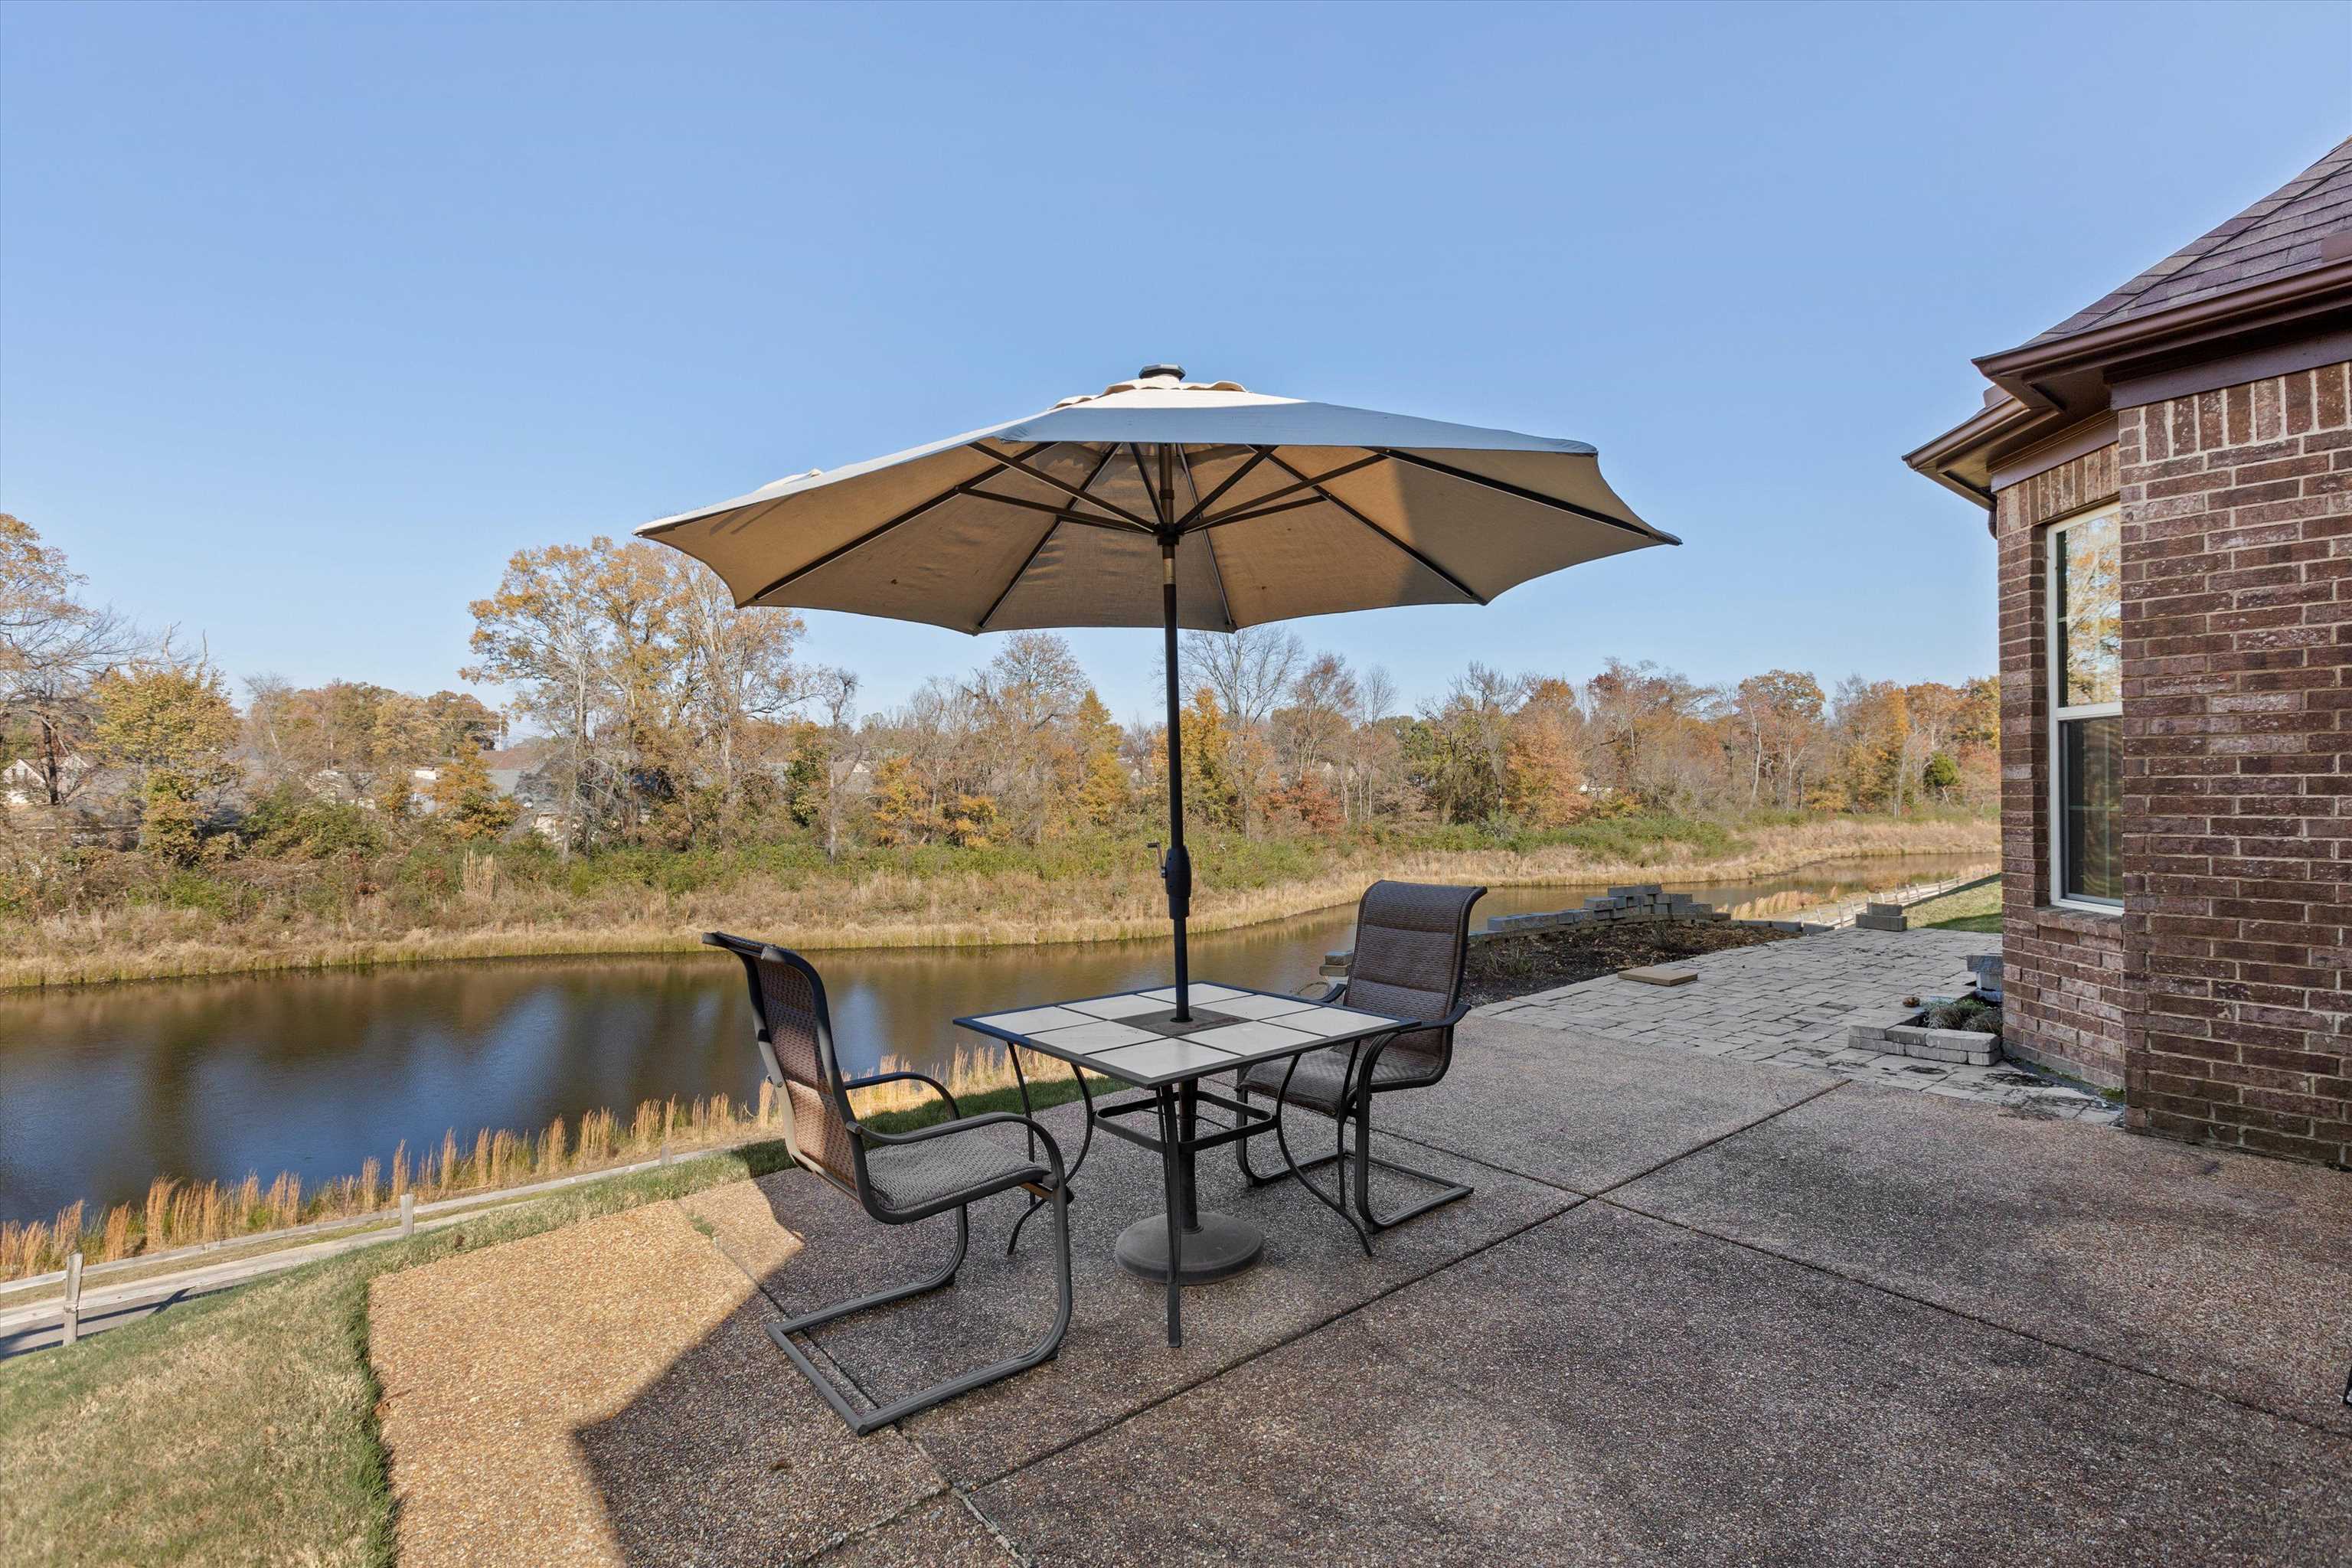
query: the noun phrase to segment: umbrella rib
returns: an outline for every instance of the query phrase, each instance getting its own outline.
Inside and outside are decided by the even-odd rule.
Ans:
[[[1092,526],[1108,526],[1098,522],[1072,516],[1066,510],[1021,498],[1002,497],[983,492],[974,492],[993,500],[1047,511],[1053,518],[1024,560],[977,624],[978,631],[986,631],[989,622],[999,610],[1064,521],[1087,522]],[[1108,464],[1116,447],[1108,446],[1081,485],[1082,489],[1089,486]]]
[[[1087,493],[1083,489],[1028,464],[1024,458],[1050,443],[1041,443],[1018,458],[1007,456],[994,451],[978,442],[969,443],[971,448],[997,462],[1062,492],[1081,502],[1102,508],[1138,531],[1156,536],[1159,531],[1154,525],[1109,501]]]
[[[1205,532],[1228,525],[1311,506],[1323,504],[1332,498],[1318,489],[1312,493],[1254,510],[1230,512],[1197,524],[1187,531]]]
[[[1383,460],[1389,455],[1382,451],[1373,451],[1366,457],[1338,467],[1312,479],[1306,478],[1286,462],[1276,458],[1277,465],[1298,479],[1298,482],[1270,491],[1245,503],[1246,507],[1255,508],[1304,489],[1318,489],[1324,483]],[[1223,521],[1239,521],[1243,514],[1228,513],[1221,516],[1209,518],[1199,526],[1213,526]]]
[[[793,582],[957,497],[973,492],[982,482],[995,476],[1015,460],[970,444],[1000,466],[970,478],[900,513],[863,534],[782,575],[740,603],[750,605]],[[1048,443],[1040,443],[1028,449],[1031,456]]]
[[[1199,499],[1194,505],[1176,524],[1180,530],[1188,527],[1212,505],[1270,455],[1271,448],[1259,447],[1253,448],[1253,455],[1205,497]]]
[[[1025,574],[1030,566],[1061,525],[1062,518],[1057,515],[1046,527],[995,599],[976,624],[976,630],[982,633],[989,629],[988,624]]]
[[[1024,498],[1004,495],[994,491],[975,489],[968,493],[974,499],[1045,513],[1061,521],[1123,533],[1134,533],[1134,529],[1114,519],[1089,516],[1070,510],[1066,506],[1043,502]]]
[[[1479,594],[1437,562],[1373,521],[1370,517],[1337,497],[1321,490],[1318,484],[1317,492],[1340,510],[1431,571],[1475,603],[1483,606],[1490,603],[1489,597]],[[1295,477],[1304,478],[1285,460],[1277,456],[1271,460]]]
[[[1176,467],[1182,473],[1186,491],[1195,499],[1196,508],[1200,492],[1197,480],[1192,470],[1188,454],[1189,449],[1184,444],[1178,444],[1175,447]]]
[[[1237,630],[1226,588],[1221,563],[1216,551],[1213,534],[1204,534],[1202,541],[1218,592],[1226,628]]]
[[[1391,459],[1584,518],[1657,542],[1680,542],[1654,529],[1614,517],[1601,511],[1503,481],[1481,476],[1412,453],[1392,449],[1383,449],[1381,455]]]
[[[1169,526],[1169,520],[1161,511],[1159,492],[1153,484],[1139,444],[1131,441],[1125,444],[1130,458],[1136,466],[1139,477],[1147,496],[1150,500],[1154,517],[1162,530]]]

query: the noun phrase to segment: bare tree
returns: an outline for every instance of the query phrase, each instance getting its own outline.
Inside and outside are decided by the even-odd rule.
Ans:
[[[1297,635],[1275,626],[1259,626],[1229,634],[1202,631],[1184,632],[1179,656],[1186,687],[1207,686],[1215,695],[1234,733],[1234,788],[1244,832],[1255,833],[1266,772],[1274,755],[1265,732],[1272,713],[1295,681],[1307,655]]]
[[[62,551],[41,544],[35,530],[13,516],[0,513],[0,708],[30,726],[47,805],[62,805],[88,782],[91,770],[82,754],[95,718],[90,693],[98,679],[150,645],[127,620],[111,610],[84,606],[76,595],[83,579],[68,568]]]

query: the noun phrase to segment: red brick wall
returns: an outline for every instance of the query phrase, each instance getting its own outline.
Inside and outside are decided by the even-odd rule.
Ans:
[[[2116,450],[2123,502],[2125,823],[2127,1089],[2131,1125],[2174,1137],[2352,1165],[2352,995],[2345,980],[2352,807],[2347,656],[2352,646],[2352,367],[2339,363],[2122,412]]]
[[[1996,499],[2001,700],[2004,1044],[2010,1053],[2114,1089],[2126,1080],[2125,1031],[2126,1000],[2121,919],[2051,907],[2044,525],[2116,498],[2117,448],[2110,445],[2002,489]]]

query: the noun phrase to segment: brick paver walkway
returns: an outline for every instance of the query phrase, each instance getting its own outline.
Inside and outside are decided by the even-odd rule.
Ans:
[[[1685,1047],[1709,1055],[1822,1069],[1869,1082],[1955,1098],[1989,1101],[2072,1120],[2119,1123],[2121,1108],[2097,1096],[2051,1081],[2012,1062],[1983,1067],[1954,1066],[1848,1047],[1847,1026],[1853,1014],[1883,1013],[1913,995],[1959,994],[1971,985],[1966,957],[1998,949],[1998,940],[1979,933],[1930,930],[1895,933],[1844,930],[1675,961],[1672,967],[1695,969],[1701,978],[1686,985],[1662,989],[1610,975],[1478,1008],[1479,1013],[1521,1024],[1578,1031],[1621,1040]]]

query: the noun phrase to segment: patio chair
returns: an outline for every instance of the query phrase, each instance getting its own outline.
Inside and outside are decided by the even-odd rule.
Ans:
[[[808,961],[778,946],[712,931],[701,940],[739,956],[747,971],[762,1066],[784,1100],[786,1145],[795,1162],[855,1197],[868,1217],[886,1226],[904,1226],[953,1209],[956,1216],[956,1244],[944,1267],[921,1279],[768,1325],[768,1332],[830,1406],[860,1436],[1054,1358],[1072,1319],[1073,1288],[1064,1163],[1056,1142],[1043,1125],[1012,1111],[963,1116],[946,1086],[920,1072],[894,1071],[845,1080],[838,1068],[824,983]],[[969,1249],[969,1205],[1019,1187],[1047,1202],[1055,1213],[1059,1303],[1052,1327],[1033,1348],[868,1411],[858,1412],[792,1338],[864,1310],[896,1303],[951,1283]],[[945,1100],[951,1120],[913,1131],[889,1135],[861,1123],[848,1101],[851,1090],[899,1080],[920,1081]],[[1023,1142],[1003,1135],[1016,1127],[1028,1136]]]
[[[1289,1061],[1260,1064],[1240,1076],[1239,1095],[1265,1094],[1277,1101],[1277,1137],[1290,1174],[1353,1225],[1369,1256],[1371,1236],[1470,1194],[1474,1189],[1370,1153],[1374,1097],[1433,1086],[1444,1078],[1451,1064],[1455,1026],[1469,1009],[1460,999],[1465,969],[1469,912],[1486,889],[1382,881],[1369,888],[1360,904],[1355,947],[1346,980],[1331,983],[1316,1000],[1423,1022],[1427,1026],[1377,1038],[1367,1044],[1311,1051]],[[1293,1105],[1328,1115],[1335,1123],[1335,1152],[1300,1164],[1293,1157],[1279,1117]],[[1402,1210],[1381,1215],[1372,1205],[1370,1179],[1373,1166],[1441,1187],[1437,1194]],[[1306,1174],[1326,1164],[1338,1166],[1337,1202]],[[1245,1141],[1236,1146],[1243,1173],[1253,1186],[1281,1179],[1252,1169]],[[1354,1167],[1353,1215],[1349,1213],[1349,1164]],[[1353,1149],[1347,1133],[1354,1122]]]

